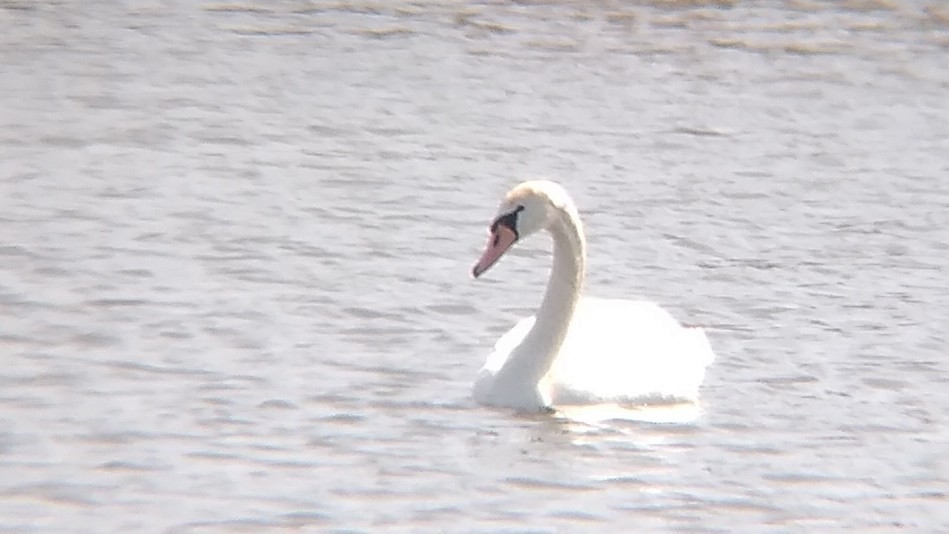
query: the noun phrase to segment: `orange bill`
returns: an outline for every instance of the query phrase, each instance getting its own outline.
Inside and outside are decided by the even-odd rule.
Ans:
[[[517,234],[511,229],[504,225],[496,225],[491,232],[485,249],[480,259],[474,266],[472,270],[472,276],[476,278],[486,271],[514,244],[517,239]]]

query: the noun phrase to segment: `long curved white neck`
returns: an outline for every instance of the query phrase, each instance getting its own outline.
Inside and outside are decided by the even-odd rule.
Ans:
[[[532,328],[511,354],[502,373],[513,379],[535,385],[547,374],[558,354],[567,333],[576,305],[581,293],[585,267],[585,240],[579,218],[572,206],[560,211],[560,216],[548,229],[553,239],[553,265],[543,300],[536,314]]]

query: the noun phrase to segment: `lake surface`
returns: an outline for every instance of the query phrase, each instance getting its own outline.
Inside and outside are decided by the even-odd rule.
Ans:
[[[949,531],[949,8],[940,0],[557,2],[1,2],[0,151],[0,531],[223,532],[291,530],[752,532]],[[591,295],[655,299],[685,323],[705,326],[717,357],[705,376],[698,416],[631,419],[520,414],[477,406],[470,385],[495,339],[538,304],[549,268],[549,242],[529,240],[478,282],[468,278],[499,198],[517,181],[538,176],[557,179],[574,194],[587,227],[590,261],[586,288]]]

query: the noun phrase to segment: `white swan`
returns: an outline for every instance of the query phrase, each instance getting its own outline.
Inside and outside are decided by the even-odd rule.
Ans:
[[[547,230],[553,238],[553,266],[543,300],[535,316],[523,319],[500,338],[478,375],[474,388],[474,399],[482,404],[528,410],[544,409],[556,405],[695,401],[707,365],[715,358],[704,332],[698,328],[684,328],[667,312],[652,302],[580,297],[585,270],[585,239],[576,207],[566,191],[554,182],[538,180],[521,183],[506,194],[489,229],[489,239],[483,254],[471,271],[476,278],[489,269],[517,241],[540,230]]]

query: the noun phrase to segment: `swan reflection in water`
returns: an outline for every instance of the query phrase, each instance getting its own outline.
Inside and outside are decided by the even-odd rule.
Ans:
[[[656,408],[681,404],[696,404],[706,368],[715,358],[703,329],[684,327],[666,311],[653,302],[581,297],[587,248],[581,222],[573,200],[561,186],[551,181],[537,180],[519,184],[506,194],[489,229],[488,243],[471,273],[476,279],[494,265],[516,242],[545,229],[553,238],[553,266],[543,300],[534,316],[525,318],[500,338],[478,374],[472,394],[480,404],[533,411],[556,409],[576,413],[581,406],[624,407],[626,415],[646,415],[644,404]]]

